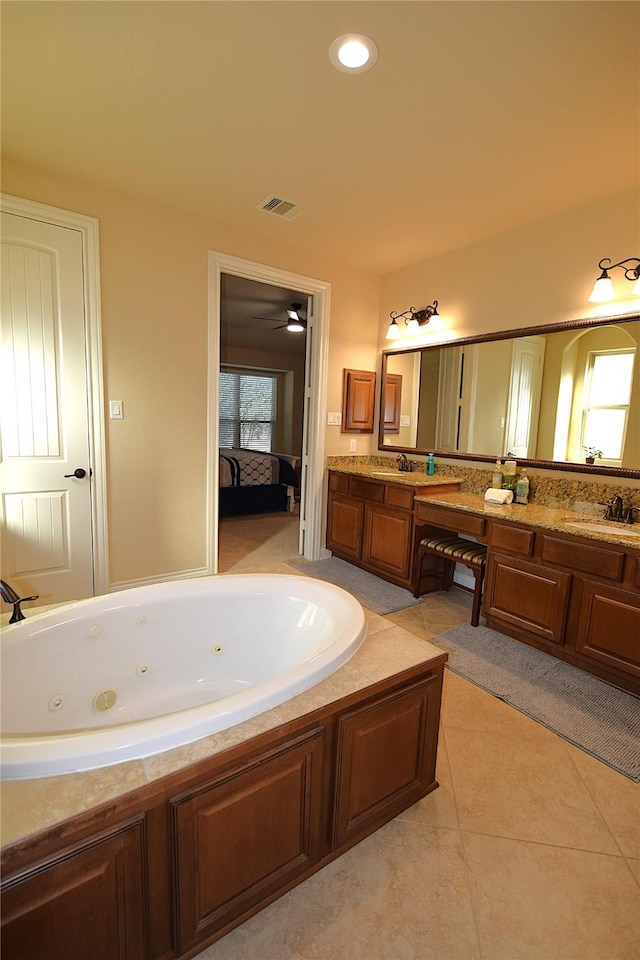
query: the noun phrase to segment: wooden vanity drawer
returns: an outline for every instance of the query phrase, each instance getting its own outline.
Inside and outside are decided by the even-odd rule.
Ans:
[[[461,533],[465,533],[477,537],[483,537],[485,532],[486,524],[485,518],[462,511],[452,510],[422,502],[416,502],[416,522],[422,524],[428,524]]]
[[[529,557],[533,555],[535,536],[534,532],[511,524],[491,522],[489,533],[489,543],[493,549],[507,551],[520,556]]]
[[[356,497],[363,499],[380,503],[384,502],[385,484],[381,482],[374,481],[359,477],[350,477],[349,491],[350,495]]]
[[[334,492],[347,494],[349,487],[349,477],[345,474],[329,472],[329,489]]]
[[[568,567],[574,570],[598,576],[615,581],[621,581],[623,577],[624,553],[567,540],[547,535],[542,535],[542,557],[544,561]]]
[[[392,484],[388,484],[386,490],[385,503],[402,509],[411,510],[413,506],[414,493],[412,489]]]

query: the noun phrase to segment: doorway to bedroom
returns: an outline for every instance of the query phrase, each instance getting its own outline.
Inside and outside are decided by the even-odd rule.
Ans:
[[[219,475],[218,573],[250,568],[255,563],[270,563],[298,559],[300,552],[300,474],[303,454],[308,317],[314,312],[312,298],[300,291],[225,273],[221,274],[220,285]]]
[[[322,480],[324,468],[324,417],[326,382],[329,284],[221,254],[210,253],[209,442],[210,572],[249,569],[255,561],[261,564],[306,558],[317,559],[322,553]]]

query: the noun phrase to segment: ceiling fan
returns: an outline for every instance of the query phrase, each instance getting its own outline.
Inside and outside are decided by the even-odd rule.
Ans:
[[[302,305],[301,303],[291,303],[290,308],[286,310],[288,321],[273,329],[276,330],[286,328],[288,332],[302,332],[306,330],[307,320],[299,315]],[[274,321],[275,318],[253,317],[253,319]]]

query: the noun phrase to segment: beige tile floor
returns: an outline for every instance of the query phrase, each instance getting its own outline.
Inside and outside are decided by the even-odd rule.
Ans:
[[[474,960],[530,960],[633,960],[640,957],[640,787],[507,705],[446,670],[438,766],[439,789],[199,955],[197,960]],[[470,596],[456,589],[447,594],[432,594],[420,604],[388,616],[368,615],[369,631],[392,631],[397,625],[427,639],[469,618]],[[269,565],[263,549],[255,569],[286,570],[289,548],[271,553]],[[240,568],[251,569],[253,557],[245,553]]]

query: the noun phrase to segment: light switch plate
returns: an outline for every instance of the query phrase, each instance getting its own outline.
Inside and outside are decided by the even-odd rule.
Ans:
[[[110,419],[124,419],[123,401],[119,400],[109,400],[109,413]]]
[[[327,421],[328,425],[341,425],[342,421],[342,412],[328,412],[328,417]]]

